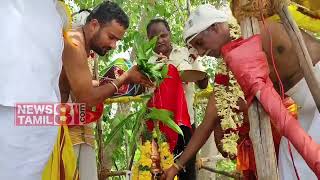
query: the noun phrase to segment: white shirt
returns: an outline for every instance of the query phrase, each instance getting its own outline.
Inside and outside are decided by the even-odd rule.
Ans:
[[[204,68],[198,60],[192,61],[189,58],[189,52],[187,48],[183,47],[181,47],[173,46],[173,49],[171,53],[169,58],[168,63],[175,65],[177,67],[178,71],[189,70],[195,70],[204,72]],[[191,124],[194,124],[194,111],[193,106],[195,89],[194,88],[194,83],[190,82],[188,83],[184,83],[183,85],[189,113],[190,119]]]
[[[56,9],[56,1],[52,0],[2,0],[0,8],[0,22],[2,25],[0,31],[0,105],[7,106],[14,106],[15,103],[24,102],[60,102],[60,96],[58,84],[62,63],[61,59],[63,47],[63,42],[62,31],[63,23]]]

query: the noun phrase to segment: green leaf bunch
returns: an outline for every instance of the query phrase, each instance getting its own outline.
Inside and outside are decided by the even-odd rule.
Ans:
[[[168,72],[168,67],[164,64],[166,63],[158,63],[152,62],[152,59],[155,55],[154,51],[153,51],[156,45],[158,37],[155,37],[149,41],[145,40],[145,39],[140,33],[136,33],[134,37],[134,50],[136,54],[136,61],[140,71],[145,75],[152,81],[156,82],[158,86],[166,76]]]

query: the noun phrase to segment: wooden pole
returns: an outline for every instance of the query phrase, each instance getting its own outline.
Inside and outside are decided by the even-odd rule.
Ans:
[[[128,173],[125,171],[111,171],[113,172],[108,172],[107,175],[107,177],[118,176],[124,176]]]
[[[252,104],[249,108],[248,115],[249,113],[250,130],[249,135],[253,145],[255,156],[256,167],[259,180],[267,180],[271,179],[274,180],[278,180],[279,178],[277,166],[277,162],[275,154],[274,143],[273,141],[271,128],[270,119],[259,102],[255,99]]]
[[[293,19],[286,5],[282,5],[282,7],[277,7],[278,11],[278,13],[290,38],[293,43],[292,44],[294,47],[297,53],[300,67],[302,71],[311,93],[318,109],[319,112],[320,110],[320,84],[315,75],[312,60],[308,51],[305,43],[301,33],[296,23]]]
[[[254,99],[248,110],[250,127],[250,131],[249,135],[252,142],[254,151],[257,172],[258,180],[279,180],[279,176],[278,172],[274,146],[272,135],[271,126],[269,117],[260,104],[256,99]],[[257,18],[253,17],[246,17],[240,23],[241,31],[243,38],[249,38],[249,37],[260,33],[259,24]],[[248,1],[246,0],[240,0],[240,5],[248,4]],[[258,92],[256,96],[259,100],[260,96],[260,92]]]
[[[97,140],[98,154],[98,175],[100,180],[104,180],[105,178],[103,174],[107,173],[103,171],[108,171],[105,166],[104,161],[105,163],[104,150],[103,132],[102,127],[102,118],[98,120],[96,124],[97,135],[96,142]],[[97,57],[94,61],[93,79],[95,80],[99,80],[99,75],[98,68],[99,60]]]
[[[224,176],[229,177],[234,179],[239,180],[243,179],[243,176],[241,174],[237,173],[231,173],[224,171],[218,170],[211,167],[205,166],[201,166],[201,168],[214,173],[220,174]]]

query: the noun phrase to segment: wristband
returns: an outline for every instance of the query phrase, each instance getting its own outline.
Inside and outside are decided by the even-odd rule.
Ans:
[[[186,172],[185,166],[181,165],[181,164],[177,159],[173,165],[180,171],[180,170],[184,170],[182,171]]]
[[[116,91],[117,94],[119,90],[116,84],[112,81],[109,82],[115,87]]]
[[[173,163],[173,166],[179,171],[182,169],[175,163]]]

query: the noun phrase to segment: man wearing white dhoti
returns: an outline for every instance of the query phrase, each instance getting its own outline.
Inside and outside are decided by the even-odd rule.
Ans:
[[[298,119],[303,129],[320,145],[320,132],[319,134],[320,126],[320,116],[319,112],[316,107],[316,106],[306,82],[305,79],[301,79],[296,85],[286,92],[287,95],[291,97],[300,108],[298,110]],[[297,180],[297,177],[294,170],[293,164],[288,147],[288,141],[286,137],[282,137],[280,144],[279,151],[279,169],[281,180]],[[298,175],[301,180],[317,180],[317,178],[310,168],[307,165],[304,160],[294,147],[290,144],[292,152],[293,160],[295,164]],[[315,72],[318,79],[320,80],[320,62],[315,67]]]
[[[267,20],[266,25],[269,30],[269,33],[262,23],[260,25],[262,44],[263,49],[267,57],[270,72],[269,76],[273,83],[276,89],[278,89],[279,83],[276,73],[278,71],[284,89],[300,108],[298,114],[298,119],[302,127],[312,138],[315,142],[320,143],[320,135],[315,131],[320,130],[320,116],[303,76],[302,70],[299,66],[298,55],[294,48],[293,43],[285,29],[283,24]],[[222,57],[221,49],[231,42],[232,42],[228,25],[226,23],[228,18],[223,11],[217,10],[212,6],[207,4],[199,6],[194,12],[192,12],[185,25],[184,36],[186,42],[195,49],[197,50],[200,56],[206,55],[216,57]],[[181,170],[187,162],[205,142],[213,130],[215,125],[218,120],[217,110],[214,93],[209,100],[204,120],[195,132],[184,152],[177,161],[179,163],[174,165],[166,171],[167,179],[172,179]],[[285,180],[292,180],[297,178],[290,155],[287,141],[283,138],[280,145],[279,164],[280,179]],[[319,51],[320,47],[319,40],[303,31],[301,32],[312,60],[313,64],[317,70],[318,79],[320,79],[319,67],[320,57]],[[317,179],[315,175],[291,144],[295,166],[301,180],[310,180]],[[273,67],[273,61],[271,56],[275,56],[275,65],[277,69]],[[270,47],[270,37],[272,40],[272,50]],[[229,61],[228,67],[232,67],[231,66]],[[249,77],[247,73],[244,77]]]
[[[63,22],[56,9],[56,0],[30,0],[26,1],[16,0],[2,0],[0,8],[0,22],[2,25],[0,29],[0,47],[1,51],[0,56],[0,124],[0,180],[37,180],[41,179],[43,169],[52,151],[53,146],[56,139],[58,127],[54,126],[32,126],[15,126],[15,104],[24,102],[33,103],[56,103],[60,101],[60,96],[58,82],[62,64],[61,58],[63,47],[63,38],[62,34]]]

